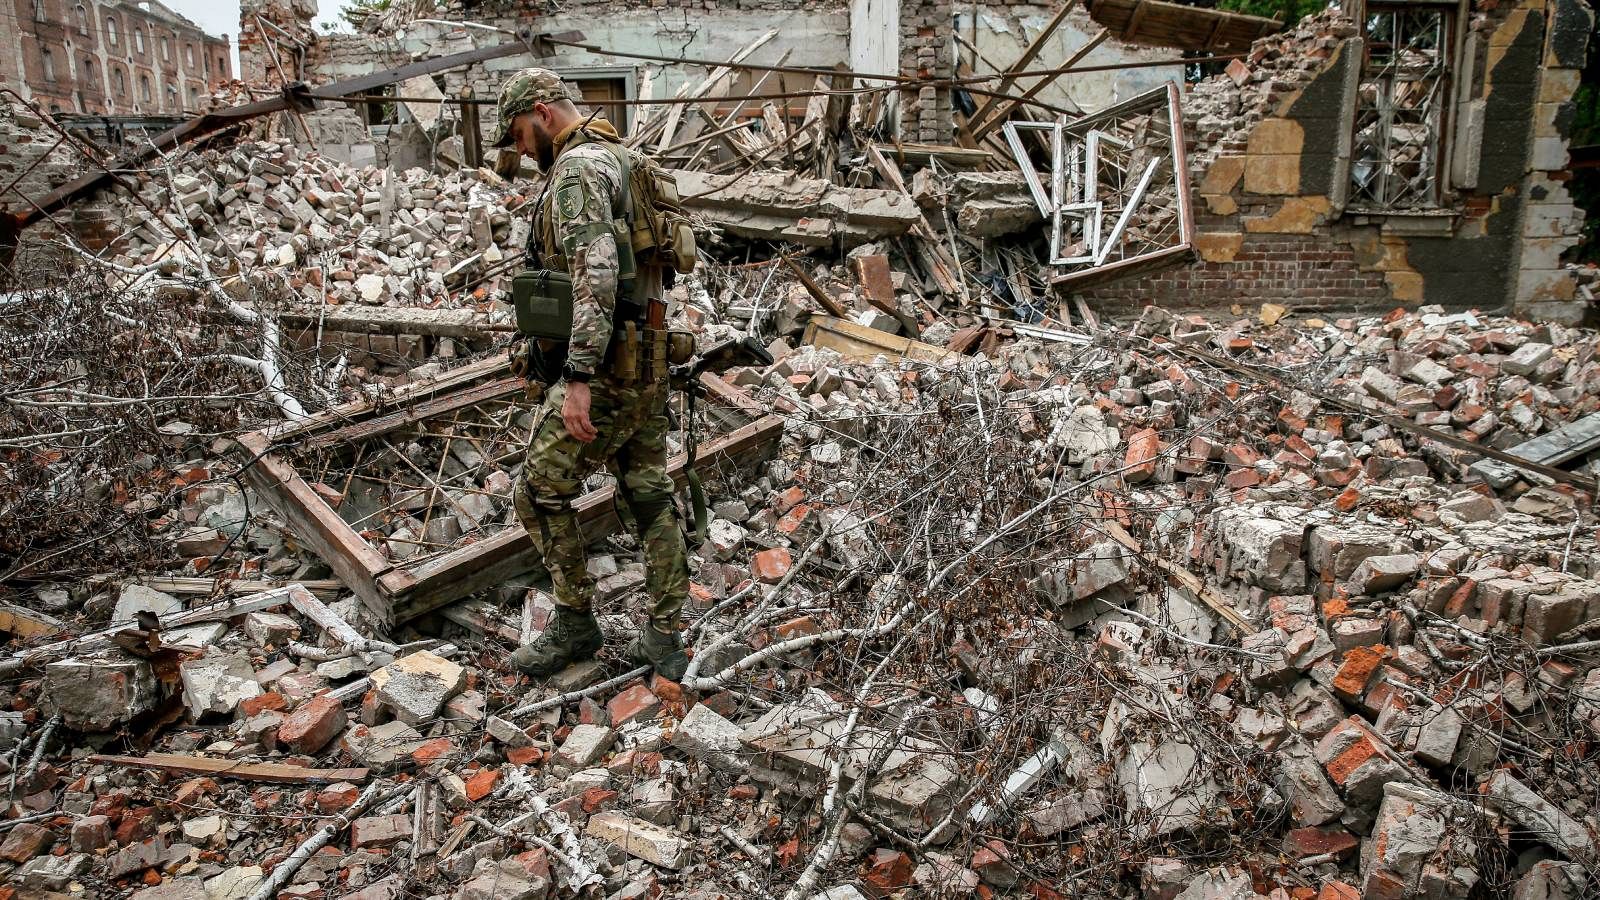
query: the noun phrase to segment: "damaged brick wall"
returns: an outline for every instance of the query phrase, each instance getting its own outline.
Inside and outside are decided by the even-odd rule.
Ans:
[[[952,35],[953,10],[949,0],[902,0],[900,10],[901,74],[944,79],[953,78]],[[914,94],[902,95],[900,133],[901,139],[935,143],[950,143],[953,135],[952,99],[948,87],[922,86]]]
[[[1482,3],[1458,33],[1451,59],[1450,103],[1444,120],[1439,202],[1423,209],[1377,212],[1350,199],[1352,140],[1365,43],[1358,24],[1332,11],[1307,18],[1292,31],[1258,41],[1247,60],[1198,85],[1186,97],[1186,117],[1194,148],[1190,159],[1196,204],[1197,260],[1190,266],[1096,289],[1087,296],[1112,308],[1158,296],[1175,306],[1213,306],[1289,296],[1298,308],[1374,308],[1435,303],[1457,308],[1513,308],[1525,314],[1573,322],[1582,316],[1585,304],[1572,301],[1573,286],[1558,257],[1577,240],[1581,219],[1563,185],[1570,103],[1586,48],[1592,13],[1577,0],[1526,0],[1519,6],[1494,10]]]
[[[11,210],[24,208],[29,198],[40,197],[79,174],[78,154],[65,144],[57,146],[58,134],[47,129],[39,117],[9,97],[0,102],[0,190],[0,208]]]

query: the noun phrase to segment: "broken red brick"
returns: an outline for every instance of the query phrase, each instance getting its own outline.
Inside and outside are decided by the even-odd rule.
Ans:
[[[793,563],[792,554],[785,548],[773,548],[756,553],[752,560],[751,568],[752,574],[759,582],[770,584],[777,583],[787,574]]]
[[[654,718],[659,713],[660,701],[643,683],[637,683],[620,693],[609,702],[606,708],[611,720],[612,725],[618,727],[639,717]]]
[[[805,493],[799,486],[793,486],[776,495],[773,505],[774,511],[780,515],[786,514],[792,509],[803,502],[805,498]]]
[[[19,865],[46,852],[54,845],[56,838],[53,832],[38,824],[25,822],[16,825],[9,830],[0,846],[0,858]]]
[[[1350,856],[1359,845],[1359,840],[1341,827],[1303,827],[1289,831],[1284,839],[1283,848],[1285,854],[1295,859],[1326,854],[1334,854],[1335,858],[1342,859]]]
[[[585,790],[582,794],[582,807],[585,813],[592,814],[601,811],[608,806],[610,802],[618,796],[618,791],[596,787]]]
[[[317,808],[322,812],[328,814],[340,812],[352,806],[359,795],[359,788],[347,782],[340,782],[324,788],[316,794],[315,801]]]
[[[1368,647],[1355,647],[1346,653],[1333,682],[1333,690],[1348,700],[1354,700],[1362,696],[1368,683],[1387,655],[1388,648],[1381,644]]]
[[[883,848],[874,851],[868,859],[862,877],[862,882],[867,892],[874,897],[885,897],[910,884],[914,868],[911,858],[905,853]]]
[[[411,757],[420,765],[426,766],[440,759],[451,755],[455,749],[454,743],[449,738],[438,738],[428,741],[412,750]]]
[[[610,725],[609,716],[605,708],[591,698],[585,697],[580,699],[579,708],[579,724],[602,725]]]
[[[475,803],[487,797],[493,790],[499,778],[499,769],[480,769],[465,781],[465,792],[468,800]]]
[[[330,743],[347,725],[347,717],[342,704],[330,695],[322,694],[305,701],[285,718],[277,731],[277,741],[295,752],[309,755],[317,753]]]
[[[1147,480],[1154,475],[1158,458],[1162,448],[1159,435],[1154,429],[1146,428],[1137,432],[1130,437],[1124,459],[1123,478],[1130,483],[1139,483]]]
[[[506,752],[507,761],[514,765],[533,765],[539,763],[544,758],[544,751],[538,747],[529,746],[520,748],[510,748]]]
[[[237,707],[239,711],[245,719],[267,710],[280,711],[285,709],[288,704],[287,698],[282,694],[277,692],[267,692],[242,700]]]

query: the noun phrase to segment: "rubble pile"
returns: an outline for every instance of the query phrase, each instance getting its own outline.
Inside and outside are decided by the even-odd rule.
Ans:
[[[487,170],[460,170],[443,175],[414,168],[403,173],[348,166],[285,141],[261,141],[189,155],[176,170],[141,179],[136,195],[121,186],[111,191],[129,227],[119,248],[132,263],[154,258],[182,235],[196,234],[202,252],[235,262],[238,270],[282,272],[296,297],[314,303],[449,307],[485,299],[463,291],[471,281],[523,251],[529,227],[527,215],[512,215],[529,201]]]
[[[1271,114],[1285,97],[1309,84],[1347,38],[1361,34],[1357,24],[1338,9],[1328,9],[1303,18],[1292,27],[1254,42],[1247,58],[1231,60],[1223,73],[1197,82],[1185,96],[1184,117],[1187,132],[1195,143],[1191,161],[1195,172],[1204,172],[1218,155],[1244,153],[1252,127]]]
[[[80,616],[18,651],[0,748],[17,784],[1,854],[18,888],[141,897],[364,897],[909,896],[1352,897],[1589,896],[1597,848],[1595,740],[1600,736],[1600,560],[1589,494],[1524,471],[1499,484],[1474,469],[1472,455],[1425,442],[1433,428],[1508,446],[1585,420],[1595,333],[1422,310],[1392,317],[1299,325],[1144,314],[1131,331],[1059,330],[1072,340],[946,332],[923,337],[986,350],[926,360],[777,339],[773,366],[730,372],[729,383],[788,420],[775,456],[755,469],[725,468],[708,478],[712,517],[692,560],[691,667],[680,684],[624,670],[612,653],[532,687],[504,667],[516,635],[541,629],[554,609],[539,572],[508,579],[442,619],[385,626],[259,500],[227,484],[189,493],[170,517],[211,566],[299,579],[303,585],[184,600],[180,581],[99,580],[38,587],[35,596],[75,597]],[[614,649],[643,620],[642,571],[631,537],[600,542],[589,566],[603,581],[601,617]],[[1416,427],[1385,430],[1320,398],[1357,396]],[[331,470],[318,490],[360,507],[359,479]],[[419,461],[452,472],[476,441],[459,439]],[[1423,419],[1422,400],[1452,415],[1466,402],[1484,409],[1464,422]],[[705,339],[732,332],[704,319]]]

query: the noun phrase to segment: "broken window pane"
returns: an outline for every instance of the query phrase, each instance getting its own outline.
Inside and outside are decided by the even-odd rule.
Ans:
[[[1447,8],[1416,5],[1371,5],[1363,24],[1366,51],[1356,102],[1351,176],[1351,207],[1390,210],[1429,208],[1440,206],[1440,168],[1444,114],[1448,82],[1450,16]]]

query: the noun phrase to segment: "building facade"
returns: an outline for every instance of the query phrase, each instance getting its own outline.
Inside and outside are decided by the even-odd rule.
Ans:
[[[199,111],[209,90],[233,78],[228,35],[208,36],[196,24],[155,0],[0,0],[9,10],[13,26],[0,42],[0,80],[50,112],[116,115],[175,115]]]

